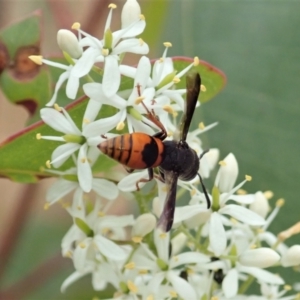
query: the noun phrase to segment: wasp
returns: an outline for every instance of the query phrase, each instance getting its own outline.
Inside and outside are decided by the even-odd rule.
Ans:
[[[200,92],[201,78],[198,72],[187,76],[186,83],[187,93],[185,106],[180,125],[180,132],[178,140],[165,140],[167,136],[167,132],[164,126],[155,115],[154,112],[150,112],[143,102],[141,102],[147,112],[147,116],[153,123],[157,125],[160,131],[151,136],[147,134],[139,132],[129,133],[101,142],[98,146],[101,152],[105,154],[124,165],[131,171],[135,169],[148,169],[149,178],[140,179],[136,184],[138,191],[140,182],[147,182],[152,180],[154,176],[153,168],[158,167],[160,175],[159,177],[167,186],[167,194],[163,210],[158,222],[158,226],[167,232],[171,229],[173,223],[176,197],[177,183],[178,179],[185,181],[193,180],[198,175],[207,203],[207,208],[210,208],[210,201],[205,187],[202,178],[198,172],[201,158],[208,150],[203,152],[199,158],[195,150],[191,149],[186,141],[188,132],[198,99]]]

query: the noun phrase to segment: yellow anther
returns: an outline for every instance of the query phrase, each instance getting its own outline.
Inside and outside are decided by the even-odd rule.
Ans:
[[[141,275],[143,275],[148,274],[148,270],[144,269],[142,269],[137,272]]]
[[[123,122],[119,122],[116,127],[116,130],[120,131],[121,130],[125,127],[125,123]]]
[[[155,300],[154,296],[152,295],[148,295],[146,299],[147,300]]]
[[[39,171],[43,173],[44,171],[45,173],[45,169],[42,165],[39,169]]]
[[[86,248],[86,244],[84,242],[80,242],[82,243],[79,243],[79,247],[83,249]]]
[[[106,214],[102,211],[98,211],[97,215],[100,217],[104,217],[105,215]]]
[[[202,130],[205,129],[205,126],[203,122],[200,122],[198,126],[198,128]]]
[[[172,45],[170,42],[169,42],[164,42],[163,45],[168,48],[173,46]]]
[[[144,45],[144,42],[142,38],[139,38],[139,42],[140,46]]]
[[[162,239],[165,239],[167,235],[166,234],[165,232],[162,233],[158,236]]]
[[[90,123],[90,120],[85,118],[83,119],[83,123],[88,124]]]
[[[173,258],[172,259],[176,262],[179,260],[178,257],[179,256],[173,256]]]
[[[161,57],[159,60],[159,61],[161,64],[164,60],[165,59]]]
[[[80,159],[81,163],[84,163],[88,160],[84,157]]]
[[[62,111],[62,109],[56,102],[54,105],[54,109],[60,112]]]
[[[276,203],[276,207],[281,207],[285,204],[285,200],[282,198],[281,198],[277,200]]]
[[[269,200],[270,199],[274,196],[274,193],[273,192],[269,190],[270,191],[266,191],[263,193],[265,197]]]
[[[238,221],[234,218],[231,217],[230,219],[231,223],[236,224],[238,224]]]
[[[192,189],[190,192],[190,195],[193,196],[196,194],[196,189]]]
[[[285,286],[284,284],[284,288],[283,286],[284,290],[289,291],[293,288],[291,286],[286,284]]]
[[[65,253],[64,252],[64,257],[68,258],[72,258],[73,254],[70,250],[68,251]]]
[[[39,133],[36,134],[36,139],[39,140],[42,138],[41,134]]]
[[[173,82],[176,84],[180,82],[181,81],[180,78],[179,78],[175,76],[173,79]]]
[[[102,228],[101,232],[104,234],[105,234],[109,233],[110,229],[107,227],[103,228]]]
[[[133,238],[132,236],[132,241],[137,244],[141,243],[142,241],[142,237],[138,236],[134,236]]]
[[[175,291],[169,291],[170,296],[173,298],[177,298],[178,296],[177,292]]]
[[[108,5],[108,8],[115,9],[117,8],[117,5],[113,3],[112,3]]]
[[[137,287],[132,281],[128,280],[127,283],[128,288],[132,293],[136,294],[138,292],[138,288]]]
[[[81,211],[82,209],[82,207],[80,206],[75,207],[77,208],[77,210]]]
[[[109,50],[104,48],[103,47],[102,52],[103,56],[108,56],[109,54]]]
[[[240,195],[246,195],[247,193],[247,191],[243,189],[239,189],[238,191],[237,189],[237,194]]]
[[[219,165],[224,167],[225,166],[227,165],[225,161],[221,160],[220,162],[219,160]]]
[[[193,58],[195,59],[194,60],[193,64],[194,66],[198,66],[200,62],[199,58],[197,56]]]
[[[128,263],[123,267],[126,269],[131,270],[135,268],[135,263],[134,262],[130,262]]]
[[[206,92],[207,90],[205,86],[206,85],[201,84],[200,87],[200,88],[202,92]]]
[[[189,275],[191,275],[195,274],[195,271],[192,269],[189,268],[186,270]]]
[[[39,55],[32,55],[28,57],[28,58],[38,65],[42,65],[43,62],[42,61],[43,57]]]
[[[44,206],[44,210],[48,210],[50,206],[50,204],[49,203],[45,203]]]
[[[81,24],[78,22],[74,22],[72,26],[70,27],[74,30],[79,30],[81,28]]]
[[[173,108],[169,105],[164,105],[163,107],[163,111],[164,110],[169,113],[172,114],[174,114],[174,112]]]
[[[46,167],[50,169],[51,167],[51,161],[49,160],[47,161],[46,162]]]
[[[246,181],[251,181],[252,180],[252,176],[246,175],[245,176]]]
[[[145,16],[142,14],[141,13],[139,17],[141,21],[142,20],[145,21]]]
[[[70,202],[61,202],[61,206],[66,209],[67,208],[71,207],[71,206]]]
[[[135,99],[135,104],[137,105],[141,103],[145,98],[144,96],[140,96]]]

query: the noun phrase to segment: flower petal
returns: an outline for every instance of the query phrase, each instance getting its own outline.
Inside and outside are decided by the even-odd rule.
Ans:
[[[230,270],[229,270],[225,277],[224,278],[222,284],[222,289],[224,293],[226,298],[231,298],[236,296],[238,291],[238,273],[236,269],[235,268]]]
[[[126,254],[125,250],[115,243],[108,239],[100,235],[98,235],[94,237],[94,242],[96,245],[99,251],[105,256],[110,259],[118,261],[121,260],[126,259],[127,254]]]
[[[92,187],[92,179],[93,177],[91,167],[87,157],[87,147],[89,147],[85,144],[80,147],[77,160],[77,166],[78,170],[77,172],[79,183],[84,192],[90,192]]]
[[[227,214],[240,221],[243,223],[254,226],[261,226],[265,224],[265,220],[262,217],[248,209],[239,205],[229,204],[219,210],[220,215],[221,214]]]
[[[112,182],[106,179],[94,178],[92,182],[92,187],[95,192],[99,195],[109,200],[112,200],[117,198],[119,191],[116,185]]]
[[[209,232],[210,247],[216,256],[218,257],[224,253],[227,243],[226,235],[224,227],[222,223],[221,217],[217,212],[213,212],[210,219]]]
[[[110,55],[105,58],[104,71],[103,79],[102,83],[103,91],[106,97],[111,97],[116,94],[119,88],[121,79],[118,62],[117,57],[113,56]]]

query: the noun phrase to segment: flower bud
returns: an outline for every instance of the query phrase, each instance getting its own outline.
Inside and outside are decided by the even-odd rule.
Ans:
[[[57,42],[60,49],[68,54],[73,58],[77,59],[78,58],[82,55],[82,49],[79,44],[78,40],[75,34],[69,30],[63,29],[62,29],[58,31],[57,36]]]
[[[300,245],[293,245],[293,246],[289,248],[283,256],[282,255],[281,263],[283,267],[287,267],[300,265]]]
[[[149,233],[155,228],[156,224],[156,219],[153,215],[149,213],[147,213],[140,215],[136,220],[134,226],[133,224],[132,233],[132,239],[135,241],[141,241],[142,237],[146,236]]]
[[[245,266],[262,268],[266,268],[271,266],[278,262],[280,258],[279,254],[275,251],[269,248],[257,248],[259,249],[255,249],[247,250],[243,253],[240,255],[239,260],[240,263]]]
[[[254,201],[251,203],[249,208],[253,211],[260,215],[261,217],[265,218],[267,215],[269,211],[269,204],[267,199],[264,194],[260,191],[259,191],[255,193]]]
[[[140,7],[137,1],[135,0],[127,0],[123,7],[121,16],[122,28],[124,28],[128,26],[135,21],[139,20],[140,19],[141,11]]]
[[[225,192],[229,192],[233,187],[237,178],[238,174],[238,165],[235,156],[231,153],[226,156],[226,158],[219,164],[221,165],[216,177],[215,184],[218,188],[220,192],[221,193]]]

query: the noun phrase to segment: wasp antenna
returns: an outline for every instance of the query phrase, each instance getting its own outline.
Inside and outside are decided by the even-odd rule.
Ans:
[[[205,149],[199,157],[199,160],[201,160],[201,159],[205,154],[209,152],[210,149],[207,149],[206,151]]]
[[[199,177],[203,192],[205,196],[207,204],[207,208],[208,210],[211,206],[211,203],[206,189],[201,176],[199,173],[197,173],[198,177]]]

